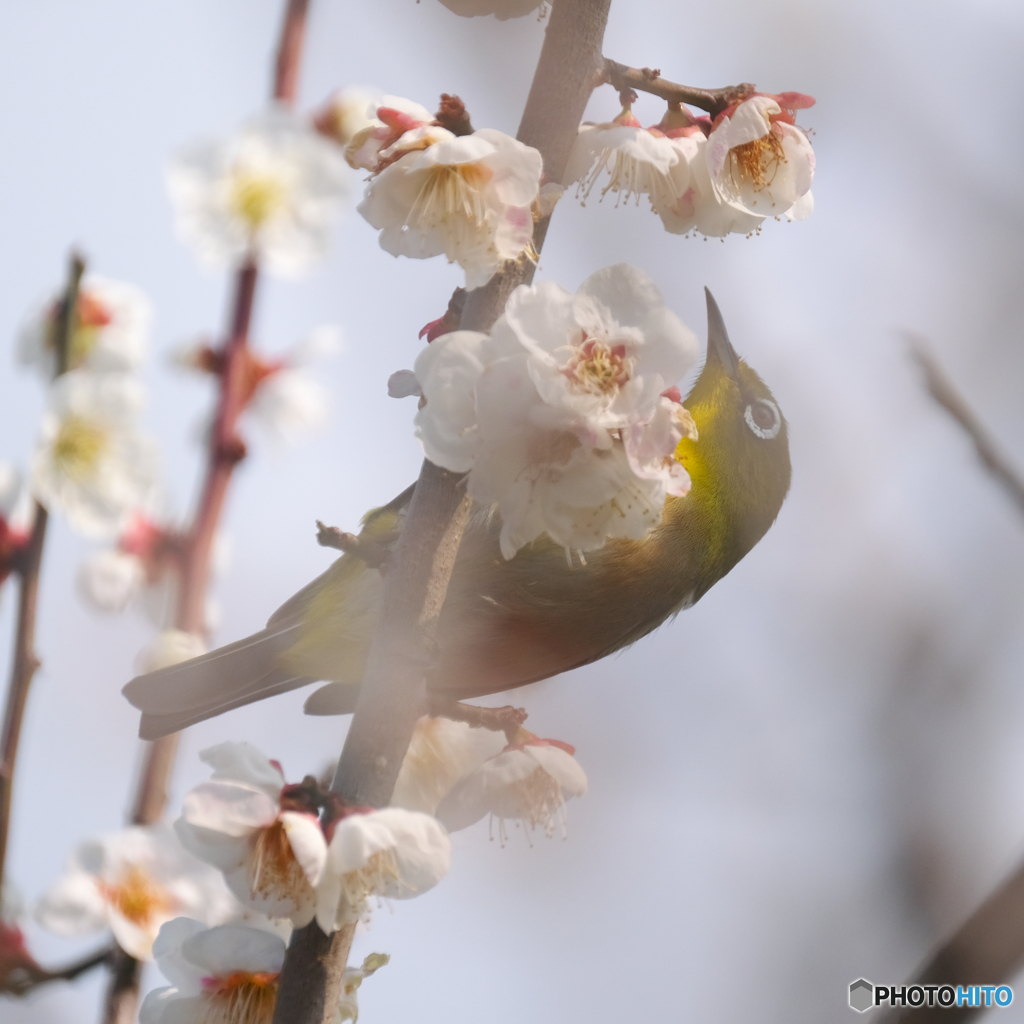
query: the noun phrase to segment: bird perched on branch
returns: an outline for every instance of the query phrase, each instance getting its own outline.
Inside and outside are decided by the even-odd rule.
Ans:
[[[462,540],[436,634],[438,656],[427,687],[433,698],[458,701],[507,690],[593,662],[635,642],[702,596],[750,551],[774,522],[788,490],[791,472],[786,423],[769,389],[732,348],[718,306],[708,292],[708,342],[706,363],[685,403],[697,426],[698,440],[683,438],[675,453],[693,480],[688,496],[667,498],[661,522],[640,540],[614,539],[587,555],[585,564],[568,564],[562,547],[542,538],[506,561],[499,550],[500,520],[487,509],[475,509]],[[143,713],[139,735],[151,740],[228,710],[318,681],[329,681],[306,700],[307,714],[343,714],[353,710],[382,596],[380,562],[398,534],[411,489],[365,517],[356,552],[347,553],[275,612],[264,630],[198,658],[133,679],[123,692]]]

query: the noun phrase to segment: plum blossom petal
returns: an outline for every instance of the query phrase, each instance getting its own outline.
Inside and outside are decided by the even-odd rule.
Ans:
[[[446,875],[450,865],[451,848],[447,833],[434,818],[422,813],[391,807],[386,809],[350,813],[334,823],[325,869],[317,890],[316,921],[327,934],[363,915],[366,899],[372,895],[399,899],[412,898],[433,887]]]
[[[422,395],[422,390],[413,370],[403,369],[394,372],[389,377],[387,384],[387,391],[390,398],[402,398]]]
[[[715,192],[722,201],[744,213],[763,217],[784,215],[810,190],[815,168],[815,156],[806,135],[790,121],[775,96],[757,94],[739,104],[731,113],[726,112],[709,136],[706,149],[707,165]]]
[[[479,287],[508,260],[517,258],[528,248],[532,234],[532,205],[539,195],[542,164],[539,152],[498,131],[484,129],[463,137],[436,126],[423,126],[405,133],[380,155],[387,164],[371,180],[358,210],[372,226],[380,230],[380,245],[391,254],[423,259],[442,254],[465,269],[468,287]]]
[[[152,308],[145,294],[134,285],[87,273],[80,283],[76,323],[71,334],[67,369],[83,368],[96,372],[133,370],[141,361],[148,343]],[[56,319],[59,296],[52,296],[31,313],[22,326],[18,340],[18,357],[23,364],[36,366],[48,381],[56,374]]]
[[[564,825],[564,803],[572,797],[585,795],[587,788],[586,776],[573,755],[573,748],[557,741],[543,740],[523,730],[522,737],[456,785],[440,804],[437,812],[439,820],[452,832],[467,827],[489,814],[499,818],[522,820],[531,830],[539,827],[549,836],[558,824]]]
[[[186,852],[168,826],[132,827],[82,844],[69,860],[68,873],[49,890],[35,910],[37,921],[57,934],[78,935],[109,927],[122,948],[137,959],[150,960],[152,943],[163,923],[182,914],[210,924],[231,917],[235,905],[218,874]]]
[[[393,806],[433,814],[440,801],[453,786],[502,750],[506,743],[504,735],[482,728],[472,728],[466,723],[424,716],[418,721],[396,782],[391,801]]]
[[[87,603],[99,610],[107,612],[123,612],[134,598],[140,593],[145,582],[145,568],[142,560],[135,555],[115,549],[97,551],[86,558],[80,567],[76,579],[78,592]]]
[[[153,444],[136,432],[133,420],[142,403],[142,386],[126,373],[91,374],[80,369],[63,375],[51,386],[49,407],[43,417],[33,465],[32,486],[36,498],[52,512],[63,512],[74,529],[90,537],[110,536],[122,528],[134,510],[150,502],[156,485]]]
[[[334,220],[348,191],[348,172],[339,149],[283,108],[272,108],[252,120],[233,139],[196,143],[177,156],[167,172],[168,187],[176,209],[178,231],[210,265],[237,265],[247,258],[258,258],[277,274],[296,276],[326,253]]]

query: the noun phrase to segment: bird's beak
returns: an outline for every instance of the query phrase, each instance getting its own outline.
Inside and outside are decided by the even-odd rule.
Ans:
[[[716,362],[733,380],[738,382],[738,357],[730,341],[718,304],[709,290],[705,288],[707,305],[708,335],[706,366]]]

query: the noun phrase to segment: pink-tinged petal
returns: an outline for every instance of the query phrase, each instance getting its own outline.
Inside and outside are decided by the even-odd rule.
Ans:
[[[493,174],[491,185],[502,203],[516,207],[529,207],[538,196],[543,165],[542,157],[538,151],[501,132],[483,128],[473,136],[493,146],[493,153],[484,159],[484,164]]]

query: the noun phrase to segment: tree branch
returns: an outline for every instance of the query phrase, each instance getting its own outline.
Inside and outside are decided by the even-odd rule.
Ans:
[[[911,347],[911,355],[924,372],[926,388],[935,401],[958,423],[975,445],[978,457],[983,464],[1005,489],[1020,511],[1024,515],[1024,478],[1005,455],[935,358],[927,348],[923,338],[913,335],[908,337]]]
[[[6,855],[9,839],[14,776],[20,738],[30,685],[40,663],[35,650],[35,637],[40,569],[48,522],[48,512],[37,500],[34,504],[33,526],[26,546],[18,560],[19,596],[12,669],[0,739],[0,886],[5,876]],[[64,294],[58,306],[54,327],[56,366],[55,377],[67,371],[71,338],[76,325],[79,288],[85,269],[84,259],[72,252],[69,263],[68,278]]]
[[[206,633],[205,610],[213,543],[234,469],[245,456],[245,446],[237,432],[237,423],[248,397],[245,378],[247,349],[258,276],[256,261],[250,257],[237,271],[228,336],[217,356],[220,379],[219,401],[210,438],[205,479],[192,527],[185,538],[175,627],[198,636]],[[166,806],[168,784],[174,764],[180,734],[172,734],[148,744],[136,788],[131,821],[135,825],[149,825],[161,820]],[[294,101],[310,0],[288,0],[282,24],[271,94],[273,99],[290,106]],[[137,1007],[141,964],[120,949],[116,954],[103,1017],[104,1024],[133,1024]]]
[[[71,981],[97,967],[110,962],[117,947],[105,947],[63,967],[52,970],[45,969],[34,963],[19,964],[7,970],[6,974],[0,979],[0,992],[22,997],[39,987],[54,981]]]
[[[681,85],[660,77],[660,70],[647,68],[637,69],[605,58],[602,78],[600,84],[610,84],[620,92],[632,89],[657,95],[671,104],[685,103],[707,111],[713,118],[733,103],[740,101],[755,91],[755,86],[749,82],[713,90],[702,89]]]
[[[442,605],[471,503],[459,476],[425,461],[387,574],[382,617],[372,642],[367,668],[332,788],[348,803],[386,806],[418,718],[426,711],[426,682],[434,652],[432,630]],[[517,139],[540,150],[548,178],[560,181],[588,99],[602,69],[601,47],[611,0],[555,0]],[[273,1024],[332,1024],[353,931],[345,928],[327,937],[315,922],[295,932],[286,955]],[[508,295],[520,284],[533,279],[534,263],[522,258],[509,264],[484,287],[468,293],[462,313],[461,329],[488,331],[503,310]],[[539,253],[545,238],[549,217],[535,225],[534,248]]]

